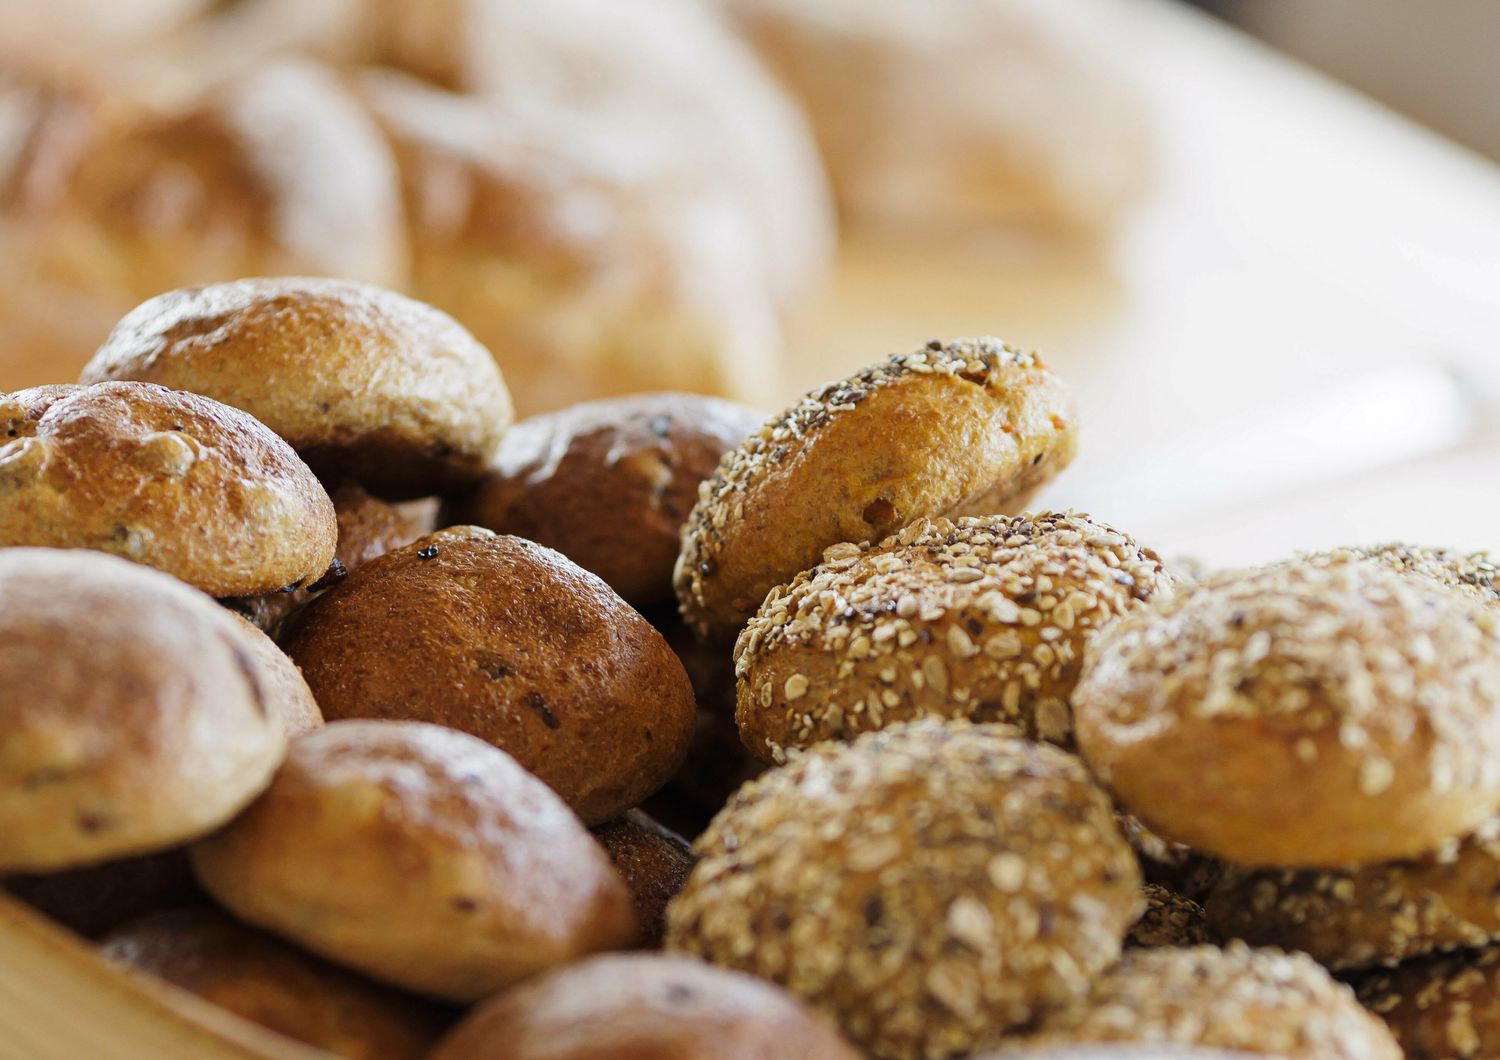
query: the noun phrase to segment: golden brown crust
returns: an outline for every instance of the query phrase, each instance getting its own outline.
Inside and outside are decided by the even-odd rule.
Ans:
[[[621,817],[593,828],[592,833],[606,851],[631,892],[639,931],[635,946],[642,949],[661,949],[665,927],[665,912],[668,904],[682,888],[695,862],[689,843],[639,810],[630,810]]]
[[[452,1018],[440,1008],[368,981],[236,921],[213,908],[168,911],[118,928],[101,943],[101,953],[109,960],[162,979],[278,1033],[353,1060],[419,1060],[442,1033]]]
[[[1364,977],[1354,985],[1361,1002],[1384,1021],[1409,1060],[1472,1060],[1500,1055],[1500,947],[1476,952],[1469,951],[1413,961],[1393,970]]]
[[[1157,554],[1085,514],[1043,512],[1035,514],[916,521],[878,544],[841,544],[825,550],[823,562],[771,592],[739,637],[735,649],[738,700],[736,717],[746,744],[762,758],[782,762],[788,749],[844,738],[923,715],[1015,723],[1030,736],[1069,745],[1072,731],[1070,702],[1085,648],[1098,628],[1173,585]]]
[[[1203,907],[1191,899],[1171,891],[1160,885],[1148,882],[1142,887],[1146,910],[1130,929],[1125,938],[1125,946],[1130,947],[1192,946],[1206,942],[1205,915]]]
[[[0,544],[99,550],[156,567],[212,594],[222,596],[260,592],[319,579],[333,558],[335,527],[331,501],[307,467],[286,444],[247,414],[204,397],[140,383],[109,383],[85,387],[47,387],[0,397]]]
[[[96,938],[127,922],[164,910],[208,903],[209,899],[195,881],[186,849],[176,848],[165,851],[57,873],[12,875],[0,880],[0,888],[82,936]]]
[[[712,1057],[716,1060],[770,1060],[775,1057],[805,1057],[820,1060],[856,1060],[859,1054],[826,1022],[811,1013],[793,997],[760,980],[682,957],[659,955],[616,955],[595,957],[528,982],[478,1009],[448,1036],[433,1053],[430,1060],[481,1060],[502,1055],[509,1060],[656,1060]]]
[[[93,552],[0,548],[0,730],[6,733],[0,763],[0,872],[61,870],[144,853],[186,842],[224,823],[265,787],[284,753],[285,739],[262,695],[256,665],[244,647],[244,625],[201,594],[158,572]]]
[[[464,730],[500,746],[554,788],[591,825],[618,815],[661,786],[679,765],[691,739],[694,706],[689,680],[660,635],[598,579],[549,549],[472,526],[441,531],[373,560],[299,614],[283,639],[288,652],[302,669],[326,718],[373,717],[430,721]]]
[[[935,340],[910,354],[893,357],[848,378],[813,391],[726,455],[685,523],[673,581],[684,616],[701,637],[727,639],[737,633],[773,588],[816,564],[826,548],[839,543],[880,541],[917,518],[1017,511],[1034,492],[1070,462],[1076,448],[1076,416],[1071,394],[1035,353],[1020,352],[990,338],[942,343]]]
[[[298,738],[270,789],[226,829],[193,848],[194,869],[211,894],[237,915],[349,967],[421,993],[462,1002],[476,1001],[526,976],[590,952],[628,944],[635,930],[628,892],[605,854],[557,797],[506,754],[462,732],[417,722],[343,721]]]
[[[1500,818],[1491,818],[1463,840],[1446,842],[1439,850],[1411,860],[1393,861],[1340,870],[1269,869],[1251,872],[1231,868],[1205,899],[1210,929],[1217,937],[1304,951],[1335,971],[1398,962],[1439,950],[1488,944],[1500,937]]]
[[[668,947],[767,978],[835,1017],[854,1042],[884,1057],[946,1056],[969,1051],[1028,1021],[1044,1007],[1087,992],[1090,980],[1118,955],[1123,933],[1140,911],[1140,874],[1105,797],[1077,759],[1050,745],[1032,743],[1006,725],[973,726],[923,719],[863,735],[850,744],[822,743],[743,787],[694,846],[701,859],[668,912]]]
[[[1351,991],[1305,955],[1233,945],[1223,950],[1210,946],[1129,950],[1118,965],[1096,981],[1091,996],[1045,1014],[1027,1045],[1048,1046],[1092,1042],[1125,1042],[1194,1045],[1272,1055],[1292,1060],[1400,1060],[1402,1054],[1386,1029],[1357,1003]]]
[[[760,425],[765,417],[749,407],[720,399],[682,393],[654,393],[584,403],[521,421],[506,434],[490,471],[475,493],[458,507],[451,523],[471,523],[531,540],[556,549],[609,584],[637,609],[673,599],[672,571],[680,545],[680,528],[696,500],[698,485],[712,474],[724,453]]]
[[[1120,619],[1095,639],[1074,697],[1078,745],[1127,809],[1162,834],[1246,866],[1334,866],[1416,856],[1474,828],[1500,804],[1500,641],[1494,609],[1364,562],[1315,565],[1297,562],[1218,575]]]
[[[296,449],[326,482],[354,480],[380,495],[401,498],[447,492],[480,478],[512,417],[508,392],[487,350],[447,314],[394,292],[344,280],[285,277],[243,280],[167,292],[144,303],[123,318],[82,373],[82,380],[139,379],[207,395],[255,415]]]

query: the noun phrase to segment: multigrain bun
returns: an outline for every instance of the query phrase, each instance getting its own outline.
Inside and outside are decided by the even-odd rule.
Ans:
[[[1362,1003],[1384,1021],[1409,1060],[1473,1060],[1500,1055],[1500,947],[1415,960],[1388,972],[1377,973],[1357,981],[1354,988]]]
[[[1173,585],[1158,556],[1103,523],[1070,513],[1046,513],[916,521],[878,544],[840,544],[825,550],[823,562],[772,591],[736,642],[737,720],[746,744],[763,758],[783,762],[787,750],[852,735],[923,715],[1016,723],[1030,736],[1071,744],[1071,698],[1086,647],[1099,627]]]
[[[1033,743],[1008,726],[972,726],[925,719],[867,734],[848,744],[822,743],[743,787],[694,846],[701,859],[668,912],[668,948],[771,979],[836,1019],[855,1043],[881,1057],[948,1056],[974,1050],[1053,1005],[1086,993],[1092,978],[1119,957],[1122,936],[1141,909],[1136,861],[1115,825],[1109,802],[1075,757],[1049,745]]]
[[[0,695],[0,872],[38,872],[78,867],[159,850],[193,839],[225,823],[265,787],[284,754],[285,739],[265,700],[258,665],[244,646],[245,626],[207,597],[156,571],[92,552],[0,548]]]
[[[118,928],[101,943],[101,952],[108,960],[161,979],[280,1034],[353,1060],[419,1060],[443,1032],[451,1017],[440,1008],[370,982],[234,920],[211,907],[161,913]]]
[[[437,504],[435,499],[394,504],[375,498],[356,485],[346,484],[330,490],[337,526],[337,540],[333,567],[328,578],[314,586],[221,601],[269,635],[278,637],[282,625],[292,613],[316,595],[371,560],[393,549],[401,547],[433,531],[436,526]]]
[[[408,498],[446,492],[480,478],[512,417],[508,391],[488,352],[461,325],[439,310],[387,290],[345,280],[285,277],[250,279],[172,291],[148,300],[122,319],[83,372],[82,380],[137,379],[203,394],[249,412],[286,440],[326,482],[355,481],[383,497]]]
[[[508,1060],[623,1060],[627,1058],[766,1060],[775,1057],[804,1057],[819,1060],[856,1060],[859,1054],[829,1025],[805,1009],[797,1000],[763,981],[677,956],[615,955],[592,958],[521,985],[476,1010],[439,1045],[429,1060],[482,1060],[503,1055]]]
[[[506,434],[490,471],[473,495],[457,507],[453,522],[471,523],[550,546],[602,578],[631,605],[642,608],[673,599],[672,571],[680,545],[680,529],[696,500],[699,483],[711,476],[723,455],[762,423],[765,417],[751,408],[721,399],[682,393],[652,393],[584,403],[522,421]]]
[[[691,688],[680,664],[657,632],[598,579],[548,548],[474,527],[456,527],[427,536],[372,561],[300,612],[282,641],[301,668],[326,718],[393,718],[435,722],[470,732],[500,747],[554,788],[590,825],[616,817],[662,785],[682,761],[692,734],[694,707]]]
[[[1236,1050],[1297,1060],[1400,1060],[1402,1053],[1384,1026],[1360,1006],[1351,992],[1305,955],[1233,945],[1223,950],[1213,947],[1135,949],[1095,982],[1091,995],[1046,1013],[1026,1045],[1048,1047],[1091,1042],[1159,1043]]]
[[[318,580],[332,561],[336,531],[332,504],[311,471],[283,441],[247,414],[204,397],[134,382],[67,387],[43,387],[0,396],[0,544],[102,550],[157,568],[218,597],[254,593]]]
[[[690,844],[639,810],[631,810],[619,818],[593,828],[592,833],[605,850],[631,892],[639,931],[636,945],[643,949],[660,949],[665,930],[665,912],[668,904],[682,888],[695,861]]]
[[[76,933],[94,939],[121,925],[156,912],[208,903],[209,899],[197,884],[185,848],[163,851],[55,873],[11,875],[0,880],[0,888]]]
[[[1461,841],[1450,841],[1434,852],[1409,860],[1384,862],[1352,868],[1321,870],[1267,869],[1253,872],[1230,868],[1205,900],[1209,928],[1216,937],[1304,951],[1335,971],[1398,962],[1446,948],[1486,945],[1500,938],[1500,819],[1491,818]]]
[[[1500,567],[1484,552],[1467,553],[1441,548],[1426,548],[1398,543],[1365,547],[1340,548],[1328,552],[1307,554],[1301,557],[1306,562],[1316,565],[1332,565],[1361,560],[1418,577],[1458,591],[1482,603],[1491,604],[1500,603]]]
[[[294,742],[285,764],[266,793],[226,829],[193,848],[194,869],[209,892],[240,918],[292,939],[327,958],[408,989],[458,1002],[476,1001],[522,978],[596,950],[624,946],[636,932],[628,892],[605,854],[556,796],[503,752],[455,730],[413,722],[351,721],[333,723]]]
[[[880,541],[917,518],[1015,511],[1071,460],[1077,445],[1072,395],[1034,353],[1023,353],[991,339],[936,342],[814,391],[729,452],[705,484],[684,528],[673,582],[686,620],[703,638],[732,639],[773,588],[816,564],[829,545]]]
[[[1207,942],[1204,908],[1191,899],[1173,892],[1162,886],[1148,882],[1142,886],[1146,909],[1125,936],[1125,946],[1130,947],[1192,946]]]
[[[1073,699],[1078,746],[1128,810],[1166,836],[1246,866],[1331,866],[1417,856],[1473,829],[1500,806],[1500,641],[1494,609],[1361,561],[1322,566],[1296,562],[1215,576],[1121,618],[1095,639]]]

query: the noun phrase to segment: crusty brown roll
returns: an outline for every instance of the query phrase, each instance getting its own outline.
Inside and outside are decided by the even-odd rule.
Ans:
[[[1115,824],[1109,801],[1076,758],[1050,745],[1033,743],[1008,726],[940,722],[929,718],[866,734],[849,744],[822,743],[742,788],[694,847],[701,858],[668,913],[668,947],[775,981],[834,1018],[856,1044],[882,1057],[951,1056],[974,1050],[1054,1005],[1087,992],[1090,981],[1119,955],[1122,936],[1141,909],[1137,863]]]
[[[241,923],[212,908],[167,911],[117,928],[101,944],[101,954],[115,963],[159,978],[280,1034],[354,1060],[420,1060],[451,1022],[451,1015],[438,1006],[405,995],[345,971]]]
[[[1488,944],[1500,938],[1500,818],[1491,818],[1465,839],[1447,842],[1438,850],[1415,859],[1385,862],[1344,869],[1314,870],[1268,869],[1249,871],[1230,868],[1205,899],[1209,928],[1216,937],[1303,951],[1336,971],[1402,961],[1438,950]]]
[[[631,810],[620,817],[593,828],[592,833],[606,851],[631,892],[639,931],[636,946],[643,949],[660,949],[665,930],[665,911],[670,901],[681,889],[694,863],[691,847],[686,841],[639,810]]]
[[[1360,1006],[1349,989],[1306,956],[1269,949],[1251,949],[1238,944],[1222,949],[1210,946],[1135,949],[1095,982],[1091,995],[1045,1014],[1025,1045],[1048,1046],[1097,1042],[1156,1043],[1199,1046],[1266,1054],[1291,1060],[1400,1060],[1402,1052],[1384,1026]]]
[[[754,227],[740,205],[719,186],[679,172],[676,162],[635,158],[661,131],[638,133],[586,112],[505,108],[493,99],[453,95],[383,70],[361,76],[362,92],[390,139],[399,161],[412,234],[413,292],[461,319],[497,357],[522,415],[557,409],[578,401],[644,390],[681,389],[759,402],[775,387],[780,336],[775,308],[754,272]]]
[[[218,597],[254,593],[317,581],[332,562],[336,532],[332,503],[309,469],[283,441],[247,414],[207,398],[144,383],[108,383],[85,387],[43,387],[0,396],[0,544],[103,550],[160,569]]]
[[[842,739],[922,714],[1015,723],[1030,736],[1068,745],[1072,742],[1071,698],[1086,648],[1098,628],[1173,585],[1157,555],[1105,524],[1074,513],[1044,513],[916,521],[878,544],[832,546],[819,564],[772,591],[736,641],[737,720],[746,744],[764,759],[783,761],[787,751],[827,739]]]
[[[122,319],[84,370],[82,380],[137,379],[204,394],[251,413],[282,437],[328,482],[356,481],[375,493],[400,499],[444,493],[480,478],[512,417],[509,394],[487,350],[447,314],[394,292],[345,280],[286,278],[250,279],[172,291],[146,301]]]
[[[599,580],[548,548],[474,527],[456,527],[430,535],[372,561],[299,613],[282,642],[301,668],[326,718],[368,717],[423,720],[453,726],[493,742],[547,782],[591,825],[616,817],[662,785],[681,763],[692,733],[694,703],[687,676],[659,634]]]
[[[856,223],[945,231],[992,224],[1092,230],[1114,225],[1149,186],[1153,165],[1149,115],[1117,54],[1128,49],[1128,28],[1109,4],[1023,0],[887,0],[876,6],[854,0],[718,0],[809,112],[846,219]]]
[[[672,570],[680,545],[680,529],[697,498],[699,484],[713,473],[723,455],[762,423],[764,416],[749,407],[725,400],[682,393],[652,393],[584,403],[522,421],[506,434],[491,469],[473,494],[456,505],[451,520],[526,538],[555,549],[602,578],[632,606],[643,608],[673,599]]]
[[[1192,946],[1207,942],[1204,908],[1195,901],[1159,885],[1147,882],[1144,886],[1145,911],[1130,929],[1125,938],[1126,947]]]
[[[612,955],[594,957],[529,981],[480,1007],[439,1044],[429,1060],[485,1060],[502,1055],[509,1060],[617,1060],[628,1057],[733,1060],[766,1060],[771,1057],[805,1057],[820,1060],[855,1060],[859,1055],[831,1024],[811,1013],[793,997],[761,980],[674,955]]]
[[[5,733],[0,761],[0,872],[37,872],[79,867],[171,847],[195,838],[227,821],[264,788],[284,754],[285,738],[263,697],[258,666],[244,645],[248,627],[199,593],[158,572],[96,552],[0,548],[0,730]]]
[[[1215,576],[1121,618],[1099,634],[1073,697],[1078,747],[1128,810],[1163,835],[1243,865],[1320,867],[1417,856],[1471,830],[1500,806],[1500,641],[1494,609],[1361,561],[1322,566],[1298,562]]]
[[[992,339],[961,339],[946,344],[935,340],[910,354],[892,357],[849,378],[812,391],[725,456],[684,526],[674,585],[686,620],[704,638],[731,639],[773,588],[816,564],[828,546],[881,540],[917,518],[1017,511],[1043,485],[1070,462],[1076,449],[1076,416],[1071,393],[1035,353],[1021,352]]]
[[[1407,962],[1396,969],[1365,976],[1354,983],[1359,999],[1386,1023],[1408,1060],[1473,1060],[1500,1055],[1500,947],[1466,951]]]
[[[89,938],[96,938],[123,924],[157,912],[209,903],[208,897],[196,883],[186,849],[178,848],[55,873],[11,875],[0,880],[0,888],[75,932]]]
[[[636,932],[627,889],[605,854],[558,798],[505,753],[456,730],[415,722],[341,721],[297,739],[270,788],[228,828],[192,848],[195,869],[204,887],[237,916],[292,939],[325,957],[399,986],[461,1003],[478,1000],[524,977],[596,950],[625,946]]]

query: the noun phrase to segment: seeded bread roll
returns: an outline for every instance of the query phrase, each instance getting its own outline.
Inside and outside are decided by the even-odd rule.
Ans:
[[[1092,978],[1117,958],[1124,932],[1141,910],[1137,862],[1115,826],[1109,802],[1077,759],[1050,745],[1032,743],[1008,726],[976,726],[925,719],[866,734],[849,744],[822,743],[742,788],[694,847],[701,858],[668,913],[668,948],[771,979],[834,1018],[856,1044],[882,1058],[949,1056],[974,1050],[1063,1000],[1086,993]]]
[[[169,911],[120,927],[101,943],[101,954],[114,963],[154,976],[287,1037],[354,1060],[419,1060],[441,1035],[452,1018],[439,1007],[372,983],[234,920],[212,908]]]
[[[258,665],[245,645],[246,627],[207,597],[158,572],[93,552],[0,548],[0,689],[0,730],[5,733],[0,761],[0,873],[50,871],[78,867],[155,851],[186,842],[225,823],[264,788],[285,752],[285,738],[265,699]]]
[[[1146,910],[1127,933],[1124,944],[1128,947],[1194,946],[1207,942],[1204,908],[1193,900],[1173,892],[1162,886],[1148,882],[1142,887]]]
[[[1489,948],[1478,952],[1468,951],[1413,961],[1390,971],[1370,975],[1355,983],[1356,993],[1364,1005],[1384,1021],[1409,1060],[1468,1060],[1500,1055],[1500,948]]]
[[[1335,971],[1398,962],[1446,948],[1486,945],[1500,938],[1500,819],[1490,818],[1471,835],[1418,858],[1339,870],[1270,869],[1252,872],[1231,868],[1205,899],[1209,927],[1216,937],[1304,951]]]
[[[1049,1047],[1092,1042],[1157,1043],[1236,1050],[1297,1060],[1401,1060],[1401,1051],[1385,1027],[1358,1004],[1351,991],[1305,955],[1235,945],[1222,949],[1211,947],[1135,949],[1095,982],[1091,996],[1045,1014],[1026,1045]]]
[[[443,727],[412,722],[348,721],[330,724],[297,740],[268,791],[226,829],[193,848],[194,869],[209,892],[240,918],[283,935],[328,958],[407,989],[458,1002],[474,1002],[520,979],[587,953],[626,945],[636,932],[628,892],[605,854],[556,796],[506,754],[468,735]]]
[[[684,528],[673,582],[686,620],[704,639],[732,639],[773,588],[816,564],[826,548],[839,543],[879,541],[917,518],[1019,510],[1033,493],[1071,461],[1077,444],[1072,396],[1035,353],[1022,353],[991,339],[936,342],[814,391],[729,452],[704,486]]]
[[[681,957],[660,955],[612,955],[592,958],[528,982],[477,1009],[437,1047],[429,1060],[482,1060],[503,1055],[508,1060],[620,1060],[628,1057],[733,1060],[766,1060],[773,1057],[805,1057],[820,1060],[855,1060],[859,1055],[830,1024],[808,1012],[797,1000],[763,981]]]
[[[332,562],[336,532],[332,503],[309,469],[283,441],[247,414],[207,398],[141,383],[107,383],[94,386],[42,387],[0,397],[0,544],[102,550],[157,568],[216,596],[256,593],[317,580]]]
[[[591,832],[606,851],[630,890],[639,929],[636,946],[643,949],[660,949],[664,937],[666,907],[683,886],[695,860],[688,842],[639,810],[631,810],[617,819],[595,827]]]
[[[98,865],[52,873],[13,875],[0,880],[0,888],[75,932],[89,938],[97,938],[123,924],[157,912],[208,903],[209,899],[196,882],[185,848],[175,848],[167,851],[106,862]]]
[[[359,717],[421,720],[452,726],[494,743],[554,788],[588,824],[597,824],[617,816],[660,787],[681,763],[691,737],[694,715],[693,693],[680,664],[657,632],[598,579],[548,548],[474,527],[444,529],[373,560],[299,613],[284,637],[286,651],[299,664],[327,719]]]
[[[825,551],[822,563],[772,591],[736,642],[737,720],[746,744],[761,757],[784,762],[787,750],[852,735],[925,714],[1018,724],[1029,736],[1071,744],[1071,698],[1085,648],[1098,628],[1173,584],[1156,554],[1087,515],[1047,513],[916,521],[878,544],[838,544]]]
[[[379,495],[400,499],[446,492],[480,478],[512,417],[509,395],[491,356],[461,325],[440,311],[396,293],[351,281],[289,277],[244,280],[172,291],[145,302],[122,319],[83,372],[82,380],[139,379],[204,394],[251,413],[291,444],[326,482],[353,480]]]
[[[1417,856],[1473,829],[1500,806],[1500,641],[1494,609],[1361,561],[1322,566],[1295,562],[1258,570],[1218,575],[1121,618],[1095,640],[1073,699],[1078,746],[1125,807],[1163,835],[1246,866],[1321,867]]]
[[[1323,553],[1306,554],[1302,558],[1307,562],[1320,565],[1335,565],[1353,560],[1366,560],[1390,569],[1417,576],[1461,592],[1478,601],[1489,604],[1500,602],[1500,587],[1495,583],[1500,576],[1500,567],[1484,552],[1465,553],[1441,548],[1426,548],[1398,543],[1390,543],[1368,547],[1342,548]]]
[[[680,529],[696,499],[699,483],[711,476],[723,454],[762,423],[762,414],[735,402],[683,393],[654,393],[584,403],[522,421],[506,434],[490,471],[472,496],[456,506],[451,522],[471,523],[532,540],[557,550],[602,578],[631,605],[642,608],[673,599],[672,570],[680,545]]]

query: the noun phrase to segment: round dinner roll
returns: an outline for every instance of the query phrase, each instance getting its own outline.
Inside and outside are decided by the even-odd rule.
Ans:
[[[1125,938],[1125,946],[1130,947],[1195,946],[1207,941],[1204,909],[1199,903],[1159,885],[1147,882],[1142,889],[1146,910],[1130,929]]]
[[[457,1002],[474,1002],[532,974],[594,951],[628,945],[636,930],[627,889],[605,853],[558,798],[509,756],[466,733],[418,722],[340,721],[297,739],[270,788],[228,827],[192,848],[194,867],[204,887],[238,917],[284,936],[332,960],[407,989]]]
[[[807,109],[847,220],[858,223],[944,231],[991,223],[1092,230],[1111,226],[1148,190],[1154,166],[1149,114],[1127,71],[1130,25],[1114,4],[1037,0],[887,0],[875,6],[855,0],[717,0]]]
[[[346,483],[329,492],[334,507],[337,530],[334,564],[327,577],[313,586],[221,601],[272,637],[279,636],[282,625],[291,614],[315,596],[370,560],[432,532],[436,527],[437,503],[435,498],[395,504],[375,498],[356,485]]]
[[[639,931],[636,946],[643,949],[660,949],[664,935],[666,907],[685,883],[695,860],[688,842],[639,810],[630,810],[619,818],[592,828],[592,834],[604,848],[629,889],[632,897]]]
[[[365,980],[236,921],[214,908],[167,911],[118,928],[101,942],[101,954],[113,963],[154,976],[282,1035],[353,1060],[420,1060],[452,1020],[440,1007]]]
[[[1086,647],[1097,629],[1173,584],[1157,554],[1085,514],[1043,512],[1034,514],[915,521],[879,544],[840,544],[825,550],[823,562],[772,591],[736,641],[737,720],[746,744],[761,757],[782,762],[788,749],[851,736],[924,714],[1017,724],[1030,736],[1070,745],[1072,730],[1070,701]]]
[[[1384,1026],[1360,1006],[1351,991],[1308,957],[1269,949],[1252,949],[1236,944],[1224,949],[1211,946],[1134,949],[1095,982],[1091,995],[1045,1013],[1025,1045],[1050,1047],[1100,1042],[1155,1043],[1234,1050],[1298,1060],[1400,1060],[1402,1053]]]
[[[194,839],[224,823],[262,790],[284,755],[285,738],[264,697],[260,668],[246,649],[243,625],[206,597],[164,574],[102,554],[8,547],[0,550],[0,700],[0,873],[57,871],[155,851]]]
[[[498,533],[513,534],[551,547],[602,578],[631,605],[641,608],[673,599],[672,571],[680,545],[680,529],[696,500],[699,484],[713,473],[723,455],[759,426],[765,417],[751,408],[730,401],[683,393],[652,393],[584,403],[522,421],[507,433],[489,472],[472,496],[457,504],[453,521],[481,525]]]
[[[1141,909],[1139,872],[1106,798],[1077,759],[1050,745],[1033,743],[1008,726],[948,723],[929,718],[862,735],[850,744],[822,743],[743,787],[694,845],[700,859],[668,913],[668,948],[772,980],[834,1018],[856,1044],[882,1058],[949,1056],[975,1050],[1059,1002],[1086,993],[1092,978],[1118,958],[1124,933]]]
[[[1458,591],[1478,601],[1489,604],[1500,602],[1500,585],[1495,584],[1500,575],[1500,567],[1484,552],[1465,553],[1443,548],[1427,548],[1398,543],[1391,543],[1367,547],[1342,548],[1320,553],[1305,554],[1300,558],[1315,565],[1336,565],[1350,561],[1365,560],[1390,569],[1417,576]]]
[[[1078,746],[1127,809],[1165,836],[1247,867],[1325,867],[1417,856],[1473,829],[1500,806],[1500,647],[1495,610],[1419,581],[1360,561],[1322,566],[1298,562],[1217,575],[1125,616],[1100,633],[1090,651],[1073,700]]]
[[[1414,859],[1377,863],[1353,868],[1321,870],[1265,869],[1254,872],[1230,868],[1205,899],[1209,928],[1216,937],[1303,951],[1334,971],[1398,962],[1439,950],[1465,946],[1483,946],[1500,939],[1500,818],[1490,818],[1469,836]]]
[[[1356,982],[1355,989],[1360,1000],[1386,1023],[1408,1060],[1472,1060],[1500,1055],[1500,947],[1478,951],[1466,951],[1414,961],[1389,971],[1371,975]]]
[[[394,292],[346,280],[283,277],[243,280],[167,292],[149,300],[123,318],[82,373],[82,380],[137,379],[203,394],[250,412],[287,441],[327,483],[352,480],[378,494],[399,499],[447,492],[480,478],[512,417],[508,392],[488,351],[449,315]]]
[[[309,583],[321,577],[333,560],[336,531],[332,503],[312,472],[283,441],[249,415],[208,398],[145,383],[117,382],[86,386],[43,387],[0,396],[0,545],[93,549],[158,568],[217,597],[249,594]]]
[[[806,1010],[796,999],[760,980],[682,957],[661,955],[610,955],[594,957],[523,984],[478,1008],[441,1042],[428,1060],[485,1060],[502,1056],[510,1060],[617,1060],[634,1057],[668,1060],[766,1060],[773,1057],[804,1057],[819,1060],[857,1060],[859,1055],[830,1024]]]
[[[732,639],[774,587],[815,565],[829,545],[879,541],[918,518],[1020,510],[1035,492],[1071,461],[1076,448],[1076,417],[1072,395],[1035,353],[1018,351],[993,339],[961,339],[947,344],[936,341],[813,391],[725,455],[684,525],[674,581],[685,619],[705,639]]]
[[[368,563],[299,614],[284,637],[284,647],[303,672],[326,718],[384,718],[428,721],[461,729],[497,745],[554,788],[588,824],[602,823],[633,807],[667,780],[681,763],[693,731],[693,693],[681,665],[658,633],[599,580],[548,548],[474,527],[454,527],[425,537]]]
[[[52,873],[11,875],[0,879],[0,888],[58,923],[87,938],[98,938],[118,926],[155,912],[203,904],[209,901],[194,877],[186,849],[179,848]]]

